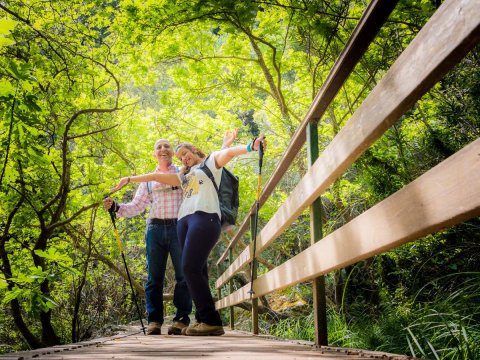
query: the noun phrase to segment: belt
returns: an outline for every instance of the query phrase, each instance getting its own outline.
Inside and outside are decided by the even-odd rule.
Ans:
[[[176,225],[177,221],[177,219],[166,219],[153,218],[149,219],[149,224],[167,225]]]

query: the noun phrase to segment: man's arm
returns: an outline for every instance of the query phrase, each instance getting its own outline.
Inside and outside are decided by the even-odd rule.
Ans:
[[[149,206],[151,202],[150,198],[146,184],[141,184],[137,190],[134,197],[131,202],[120,204],[116,203],[111,197],[108,197],[103,200],[104,208],[108,211],[113,205],[113,209],[119,217],[126,217],[128,218],[133,217],[143,212]]]

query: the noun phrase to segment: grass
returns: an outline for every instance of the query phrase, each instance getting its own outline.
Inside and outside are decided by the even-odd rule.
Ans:
[[[424,286],[410,303],[394,302],[383,306],[382,310],[373,317],[368,313],[342,314],[333,309],[328,309],[328,332],[329,344],[333,346],[357,348],[394,353],[439,360],[480,360],[480,273],[457,273],[436,280]],[[284,338],[313,341],[315,336],[313,316],[311,312],[303,316],[291,317],[266,326],[265,333]],[[450,288],[450,292],[438,291],[439,283]],[[418,298],[431,299],[427,302],[414,301]]]

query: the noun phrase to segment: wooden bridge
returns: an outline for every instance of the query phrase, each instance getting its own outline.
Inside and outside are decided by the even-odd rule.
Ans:
[[[147,337],[137,332],[66,346],[7,355],[0,358],[37,358],[88,359],[115,358],[136,359],[159,356],[166,358],[274,359],[315,358],[326,359],[403,358],[400,356],[328,347],[328,337],[323,275],[342,268],[480,215],[480,140],[474,141],[403,188],[324,238],[321,230],[320,197],[330,186],[426,92],[431,88],[472,49],[480,42],[480,0],[446,0],[386,73],[321,155],[318,150],[317,124],[397,4],[395,0],[373,0],[365,10],[361,19],[318,94],[259,198],[260,207],[265,203],[303,146],[307,143],[309,169],[283,204],[259,232],[255,242],[241,249],[239,257],[233,258],[233,250],[252,226],[256,209],[254,205],[231,239],[227,248],[217,261],[221,274],[216,281],[218,292],[217,309],[230,312],[230,330],[235,328],[234,305],[244,302],[252,302],[252,335],[229,330],[224,337],[199,337],[169,336]],[[278,290],[306,281],[312,281],[314,299],[315,341],[311,344],[278,341],[258,336],[258,298]],[[255,261],[308,207],[311,211],[311,246],[284,263],[257,277]],[[252,266],[253,262],[253,299],[249,293],[252,283],[233,291],[232,277],[241,270]],[[223,267],[228,257],[228,266]]]
[[[225,336],[201,337],[166,335],[154,336],[146,336],[138,329],[114,336],[73,344],[21,352],[8,355],[0,356],[0,360],[57,359],[73,360],[90,359],[149,359],[153,358],[172,359],[228,359],[237,360],[260,359],[284,360],[299,359],[339,360],[372,359],[405,360],[413,358],[392,354],[351,349],[326,347],[318,347],[311,343],[303,342],[282,341],[260,336],[255,336],[237,331],[231,331],[227,330]],[[162,329],[162,334],[168,333],[166,327]]]

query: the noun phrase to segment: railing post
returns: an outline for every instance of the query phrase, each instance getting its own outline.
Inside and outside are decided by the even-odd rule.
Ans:
[[[230,306],[230,326],[231,330],[234,330],[235,326],[234,311],[234,306]],[[229,248],[229,265],[231,265],[233,261],[233,249],[231,248]],[[233,278],[229,280],[229,294],[232,294],[233,292]]]
[[[252,333],[256,335],[258,334],[258,298],[252,298],[252,314],[251,312],[252,320]],[[255,233],[254,229],[255,223],[255,214],[250,215],[250,227],[252,236],[250,244],[254,244],[253,234]],[[252,282],[256,280],[257,276],[257,268],[256,264],[257,262],[252,259],[252,261],[250,265],[251,266],[252,274]]]
[[[315,345],[328,345],[327,317],[326,316],[326,306],[325,283],[324,277],[323,275],[316,278],[312,281],[312,290],[314,310],[315,338]],[[320,197],[314,201],[310,207],[310,235],[311,245],[323,237],[322,230],[322,214],[321,199]],[[318,128],[316,123],[309,123],[306,129],[308,161],[310,168],[319,156],[318,141]]]
[[[217,290],[217,297],[218,299],[222,299],[221,288],[220,286]],[[221,274],[222,273],[220,264],[218,264],[217,267],[217,277],[218,279],[218,274]],[[219,310],[219,312],[220,314],[222,310]]]

